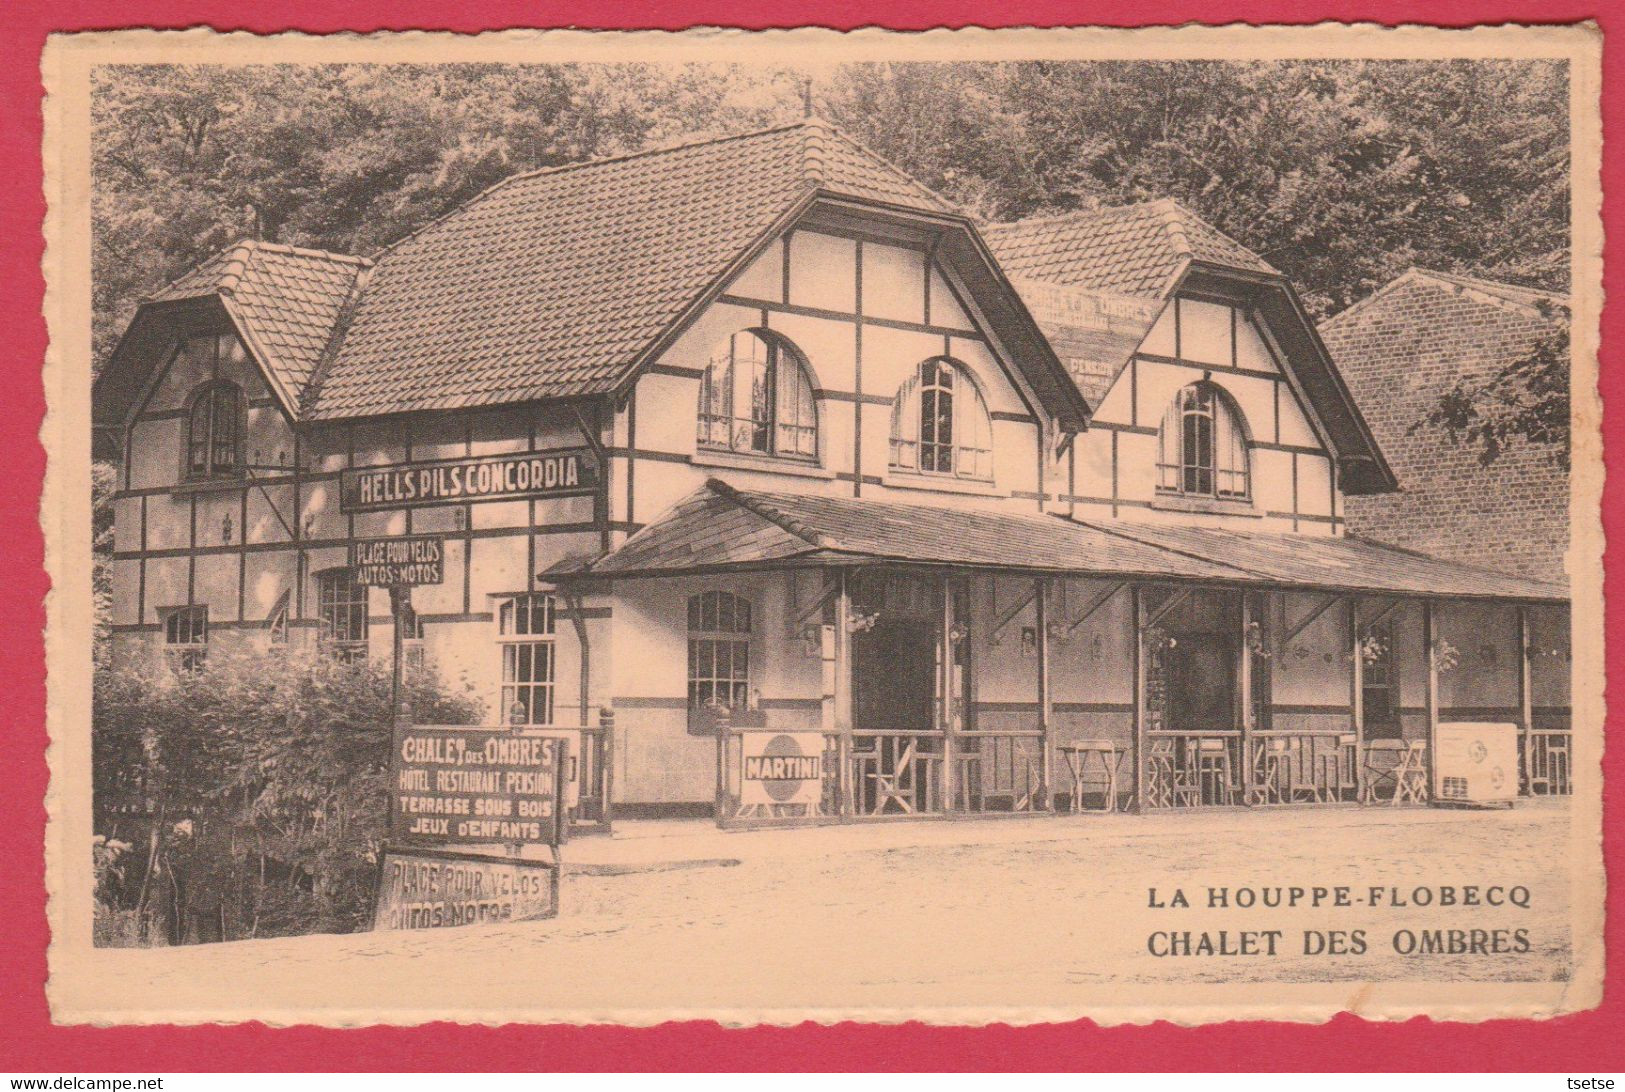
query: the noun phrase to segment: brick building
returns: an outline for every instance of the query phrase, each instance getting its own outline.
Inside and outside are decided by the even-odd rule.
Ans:
[[[1469,563],[1495,567],[1554,582],[1565,582],[1565,556],[1569,547],[1568,476],[1550,444],[1527,443],[1511,447],[1489,464],[1481,464],[1477,449],[1451,439],[1441,427],[1413,427],[1458,379],[1488,378],[1523,354],[1553,325],[1536,306],[1543,299],[1566,309],[1567,298],[1500,283],[1413,268],[1369,297],[1322,324],[1319,330],[1399,479],[1399,492],[1348,497],[1347,518],[1350,532]]]

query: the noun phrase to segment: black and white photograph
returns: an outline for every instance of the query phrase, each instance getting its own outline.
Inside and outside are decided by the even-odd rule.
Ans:
[[[1387,31],[1326,27],[1115,31],[276,36],[140,32],[60,37],[46,54],[48,250],[51,632],[51,1005],[63,1023],[664,1022],[1168,1020],[1551,1017],[1601,1000],[1602,535],[1595,347],[1600,294],[1598,37],[1583,27]]]

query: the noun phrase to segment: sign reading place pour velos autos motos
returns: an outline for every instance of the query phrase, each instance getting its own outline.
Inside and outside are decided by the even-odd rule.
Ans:
[[[592,493],[598,482],[598,468],[592,452],[586,448],[545,452],[515,453],[416,463],[345,469],[341,475],[341,507],[344,512],[369,512],[436,505],[586,495]]]
[[[528,920],[557,916],[559,906],[559,873],[557,862],[492,857],[454,851],[387,848],[382,855],[373,928],[380,930],[409,930]]]
[[[756,731],[741,733],[742,754],[741,805],[818,804],[822,796],[824,736],[819,733],[785,733]]]
[[[565,831],[562,806],[568,743],[564,739],[512,732],[498,728],[422,726],[396,726],[391,777],[390,841],[401,845],[426,846],[512,844],[559,846]]]
[[[349,565],[354,581],[362,586],[385,587],[406,587],[442,584],[443,580],[444,539],[440,536],[399,536],[394,538],[358,540],[350,545]]]

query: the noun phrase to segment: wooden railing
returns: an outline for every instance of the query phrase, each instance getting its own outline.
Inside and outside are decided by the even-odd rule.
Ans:
[[[1233,805],[1242,801],[1240,732],[1224,730],[1196,731],[1165,731],[1148,732],[1147,744],[1145,801],[1148,808],[1174,808]]]
[[[850,759],[853,811],[859,817],[940,813],[944,811],[943,782],[944,738],[941,732],[898,729],[884,729],[853,733]]]
[[[1043,796],[1051,782],[1044,770],[1043,733],[1037,730],[977,731],[960,732],[955,738],[960,775],[956,782],[960,810],[974,813],[997,812],[1020,812],[1048,810]]]
[[[1536,728],[1527,733],[1524,740],[1525,752],[1525,785],[1527,795],[1569,795],[1572,791],[1572,732],[1567,729]]]
[[[1035,730],[957,732],[952,747],[954,765],[953,778],[944,777],[949,744],[943,731],[903,729],[874,729],[852,732],[846,768],[845,791],[850,793],[850,819],[941,815],[949,813],[1024,812],[1042,810],[1045,786],[1042,732]],[[817,806],[745,804],[741,784],[742,732],[722,728],[717,741],[716,772],[718,787],[716,813],[720,825],[787,825],[843,819],[842,739],[839,733],[824,732],[822,795]],[[951,779],[952,798],[946,794]]]
[[[1249,781],[1246,801],[1251,804],[1332,803],[1354,801],[1358,791],[1358,763],[1357,738],[1352,732],[1291,730],[1287,731],[1257,731],[1250,736]]]

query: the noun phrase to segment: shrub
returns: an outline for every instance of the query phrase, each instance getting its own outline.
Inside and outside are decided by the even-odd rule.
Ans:
[[[197,672],[174,672],[161,660],[98,670],[94,694],[93,747],[98,883],[107,928],[98,927],[98,942],[124,943],[149,933],[154,922],[169,944],[356,929],[367,921],[378,853],[386,825],[390,724],[388,667],[366,662],[347,664],[313,650],[237,651],[215,647]],[[410,672],[404,682],[417,720],[426,723],[478,723],[482,710],[470,691],[451,693],[430,670]],[[115,916],[124,911],[135,916],[121,925]],[[113,852],[114,840],[130,848]]]

